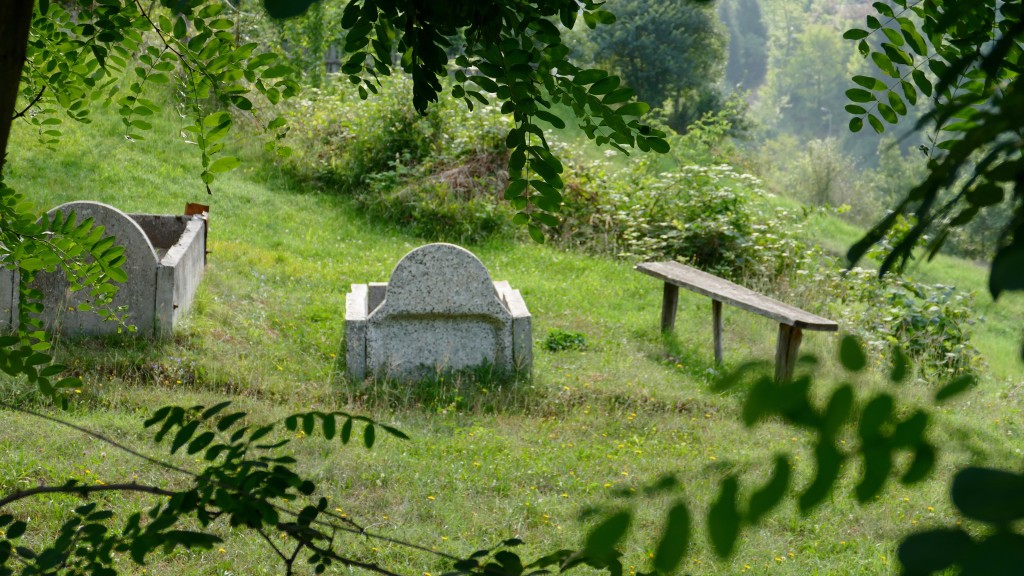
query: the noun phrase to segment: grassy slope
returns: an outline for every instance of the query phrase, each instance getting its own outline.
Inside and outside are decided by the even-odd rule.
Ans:
[[[178,212],[187,200],[211,203],[210,265],[191,317],[170,343],[64,343],[62,351],[87,382],[68,418],[157,455],[139,424],[147,412],[166,403],[188,404],[233,398],[261,421],[295,410],[346,407],[397,424],[414,438],[410,443],[385,440],[371,452],[307,440],[293,444],[303,468],[342,511],[378,531],[461,555],[516,534],[532,544],[528,556],[579,543],[582,528],[576,517],[583,506],[605,502],[615,489],[638,485],[668,470],[679,474],[695,510],[703,510],[715,496],[714,486],[727,472],[740,471],[747,487],[764,479],[773,451],[807,447],[804,433],[766,425],[748,432],[737,421],[737,396],[710,391],[710,306],[705,298],[683,294],[676,333],[664,342],[657,332],[661,288],[652,280],[631,271],[629,263],[562,252],[545,247],[498,242],[470,247],[497,277],[522,290],[533,316],[536,357],[533,381],[514,388],[446,380],[422,388],[352,386],[339,376],[344,296],[350,283],[386,279],[396,260],[422,241],[368,221],[343,200],[303,190],[256,157],[218,183],[213,197],[207,197],[198,180],[194,150],[167,135],[134,145],[121,141],[115,122],[101,117],[98,126],[70,128],[58,154],[39,148],[25,130],[17,132],[8,182],[46,208],[71,199],[100,199],[127,211]],[[908,530],[954,519],[942,481],[913,492],[898,487],[865,508],[852,504],[845,488],[826,509],[802,519],[789,507],[746,536],[740,551],[726,563],[716,563],[702,534],[686,566],[695,573],[859,574],[892,572],[895,538]],[[133,476],[167,486],[181,480],[83,436],[18,414],[5,413],[0,427],[0,491],[73,477],[111,481]],[[1024,461],[1014,450],[1013,437],[1023,434],[1021,377],[989,379],[977,393],[940,414],[938,436],[950,444],[939,478],[946,478],[953,462],[986,461],[1019,467]],[[149,567],[150,573],[273,573],[276,561],[258,538],[234,534],[220,551],[176,554]],[[772,358],[776,327],[769,321],[731,309],[726,312],[726,368],[749,358]],[[413,575],[444,570],[444,564],[387,543],[353,538],[346,546],[360,556]],[[585,352],[547,353],[540,342],[552,327],[584,331],[593,345]],[[18,513],[52,523],[69,500],[37,501]],[[824,357],[823,373],[837,372],[829,353],[835,337],[811,333],[804,349]],[[645,504],[640,533],[653,531],[662,522],[657,502]],[[640,567],[653,543],[635,540],[626,564]],[[1,389],[4,399],[33,402],[21,385],[12,382]],[[927,394],[925,385],[911,385],[899,393],[914,400]],[[869,377],[860,384],[865,390],[879,386]]]

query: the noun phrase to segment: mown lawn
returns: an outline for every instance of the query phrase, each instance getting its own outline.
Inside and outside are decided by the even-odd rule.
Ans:
[[[67,413],[53,410],[18,382],[4,382],[0,395],[7,404],[38,409],[163,458],[167,449],[150,444],[140,422],[156,407],[232,400],[256,421],[268,421],[298,410],[351,410],[393,424],[412,436],[408,442],[385,437],[371,450],[297,436],[291,446],[301,466],[337,510],[376,532],[460,556],[514,536],[525,539],[524,557],[579,545],[588,523],[579,516],[588,506],[638,505],[638,526],[627,548],[626,566],[644,570],[669,500],[621,497],[669,472],[683,480],[684,494],[699,517],[717,495],[717,483],[729,473],[740,473],[745,491],[766,479],[775,451],[799,450],[802,482],[810,475],[809,437],[803,432],[773,424],[746,430],[738,419],[740,392],[715,392],[708,300],[683,293],[675,333],[665,339],[657,332],[661,291],[655,280],[631,271],[631,262],[579,255],[529,243],[497,241],[471,247],[493,274],[520,289],[534,317],[534,379],[513,384],[452,378],[418,386],[351,384],[341,375],[344,295],[351,283],[385,280],[399,257],[423,242],[395,228],[368,221],[347,200],[305,188],[253,153],[240,169],[218,180],[210,197],[199,182],[196,151],[170,135],[132,144],[120,139],[116,122],[102,115],[93,126],[70,126],[57,151],[41,148],[27,130],[16,131],[7,182],[46,209],[72,199],[99,200],[129,212],[178,213],[189,200],[211,204],[209,267],[190,318],[170,342],[96,341],[59,343],[60,355],[86,382]],[[1018,438],[1024,433],[1024,373],[1012,358],[1019,349],[1020,300],[1004,308],[985,306],[988,321],[977,326],[978,341],[993,368],[969,396],[937,409],[934,436],[944,450],[938,471],[925,485],[892,488],[866,507],[853,502],[850,480],[819,510],[804,518],[791,502],[758,527],[746,531],[734,557],[717,561],[697,519],[699,534],[684,567],[694,574],[895,574],[895,542],[908,531],[958,521],[946,494],[953,467],[970,461],[1019,469],[1024,463]],[[182,485],[181,476],[147,464],[83,434],[7,409],[0,424],[0,492],[73,478],[102,483],[132,478],[164,486]],[[146,569],[125,566],[131,574],[263,574],[277,571],[279,562],[258,535],[226,532],[222,549],[152,558]],[[726,371],[750,359],[773,359],[776,327],[771,321],[733,309],[726,309]],[[340,545],[348,553],[413,576],[442,573],[451,567],[435,556],[371,538],[348,537]],[[818,383],[825,391],[845,376],[834,359],[836,335],[807,334],[803,350],[819,356]],[[73,500],[57,497],[21,506],[16,513],[44,527],[56,525]],[[547,352],[542,342],[552,328],[583,332],[591,345],[584,351]],[[935,278],[963,278],[964,285],[983,286],[984,270],[942,258]],[[940,383],[917,382],[890,390],[909,405],[925,402]],[[888,385],[874,372],[855,381],[864,393]],[[148,501],[109,496],[128,513]],[[167,460],[197,470],[200,463],[176,456]]]

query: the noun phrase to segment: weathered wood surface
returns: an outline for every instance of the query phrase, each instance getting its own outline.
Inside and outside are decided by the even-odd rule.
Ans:
[[[712,319],[713,333],[714,353],[716,364],[720,366],[723,362],[722,329],[722,301],[712,299]]]
[[[693,268],[677,262],[645,262],[637,265],[636,270],[662,280],[668,284],[683,287],[711,298],[772,319],[782,324],[806,330],[827,331],[838,331],[838,324],[832,321],[758,293],[729,281]],[[663,324],[665,319],[663,310]]]
[[[775,379],[780,382],[790,380],[793,375],[798,353],[802,338],[802,332],[800,328],[780,323],[778,337],[776,355],[776,364]]]
[[[678,305],[678,286],[666,282],[663,287],[663,299],[662,306],[661,327],[663,332],[672,330],[675,322]]]

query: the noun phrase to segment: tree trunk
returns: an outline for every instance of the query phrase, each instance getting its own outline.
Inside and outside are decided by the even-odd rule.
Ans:
[[[0,0],[0,176],[5,165],[7,147],[16,104],[22,71],[26,58],[26,52],[34,5],[34,0]]]

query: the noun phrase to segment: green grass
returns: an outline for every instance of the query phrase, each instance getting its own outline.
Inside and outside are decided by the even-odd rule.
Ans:
[[[199,180],[195,150],[166,133],[145,142],[125,143],[111,117],[97,114],[97,125],[69,128],[58,153],[41,148],[22,127],[15,134],[8,183],[45,209],[72,199],[100,200],[129,211],[178,213],[189,200],[211,204],[209,266],[192,313],[170,342],[97,341],[60,344],[59,354],[86,382],[67,413],[48,411],[157,456],[167,450],[150,445],[140,421],[163,404],[213,403],[228,397],[259,422],[300,410],[350,409],[396,425],[413,437],[408,443],[385,438],[371,451],[299,437],[291,444],[301,468],[339,510],[375,531],[462,556],[515,535],[527,541],[526,557],[580,544],[587,525],[579,515],[588,506],[621,506],[615,495],[672,471],[683,480],[685,495],[698,515],[715,499],[717,483],[730,472],[741,473],[745,491],[766,478],[774,451],[801,449],[800,479],[810,474],[807,434],[772,424],[746,430],[738,420],[739,394],[714,392],[709,301],[692,293],[681,294],[676,333],[664,338],[658,333],[661,287],[625,262],[504,240],[471,246],[493,275],[521,290],[534,319],[534,379],[517,385],[448,377],[419,387],[349,383],[341,376],[344,295],[351,283],[386,280],[397,259],[423,242],[394,228],[369,221],[346,200],[303,188],[247,148],[244,167],[219,179],[209,197]],[[946,449],[935,478],[913,489],[896,486],[868,506],[855,505],[848,481],[821,510],[803,518],[791,504],[745,535],[737,554],[726,562],[714,559],[699,519],[698,536],[684,569],[700,574],[895,574],[895,542],[908,531],[958,521],[946,494],[953,466],[970,461],[1020,469],[1019,435],[1024,434],[1024,386],[1019,364],[993,360],[991,350],[1017,350],[1021,301],[1010,300],[1009,312],[990,307],[977,335],[994,369],[968,398],[936,410],[936,436]],[[17,413],[5,412],[0,427],[0,492],[73,478],[109,482],[133,477],[162,486],[180,486],[183,479],[78,433]],[[152,558],[147,574],[260,574],[277,572],[277,560],[257,536],[225,533],[224,549]],[[751,359],[773,359],[776,325],[731,307],[725,311],[725,370]],[[352,538],[343,542],[343,551],[414,576],[450,568],[434,557],[373,539]],[[642,570],[668,502],[656,499],[639,501],[638,529],[630,543],[625,566]],[[803,350],[820,356],[822,384],[843,377],[834,358],[835,335],[807,334]],[[17,509],[18,515],[52,527],[73,500],[36,500]],[[587,337],[588,349],[548,353],[541,344],[551,328],[579,332]],[[936,278],[981,286],[985,271],[941,259]],[[0,398],[22,406],[38,406],[35,396],[14,381],[0,387]],[[892,390],[908,403],[923,402],[934,386],[918,383]],[[148,500],[110,495],[106,500],[132,510]],[[858,392],[880,389],[879,376],[858,377]],[[188,457],[169,460],[198,469]]]

